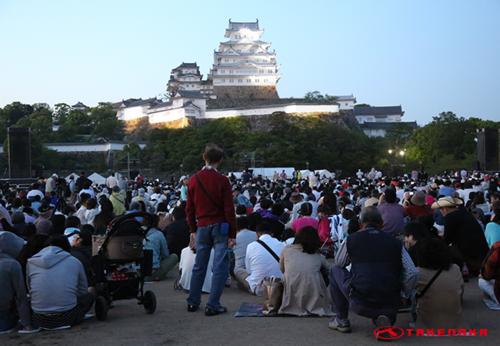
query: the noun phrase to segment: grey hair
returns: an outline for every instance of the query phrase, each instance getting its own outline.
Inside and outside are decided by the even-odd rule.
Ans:
[[[382,216],[380,212],[376,207],[371,206],[363,209],[363,210],[360,214],[359,219],[361,223],[361,224],[365,225],[370,224],[375,224],[379,225],[383,224],[383,220]]]

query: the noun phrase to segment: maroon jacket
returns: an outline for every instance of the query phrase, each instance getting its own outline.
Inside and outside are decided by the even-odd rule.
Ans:
[[[214,170],[202,170],[197,173],[200,180],[210,196],[210,198],[199,185],[197,180],[194,174],[190,179],[188,184],[186,212],[191,233],[196,232],[198,227],[202,227],[218,223],[227,222],[229,225],[229,238],[236,238],[236,219],[231,185],[228,178]]]

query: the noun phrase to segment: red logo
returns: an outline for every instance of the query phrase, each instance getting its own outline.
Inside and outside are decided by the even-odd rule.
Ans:
[[[403,336],[405,331],[401,328],[394,326],[382,326],[374,330],[374,333],[377,338],[387,340],[392,340],[397,339]]]

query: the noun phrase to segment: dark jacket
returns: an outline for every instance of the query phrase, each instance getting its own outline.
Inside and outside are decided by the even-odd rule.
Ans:
[[[170,254],[176,253],[180,260],[182,250],[189,245],[190,239],[190,229],[188,223],[186,219],[176,220],[172,222],[165,228],[163,232],[166,238],[167,243]]]
[[[402,243],[395,237],[379,230],[372,228],[368,228],[363,231],[356,232],[348,237],[347,248],[348,255],[352,263],[351,296],[354,300],[361,304],[372,308],[376,308],[392,306],[398,306],[400,299],[400,292],[402,285],[400,278],[402,271]]]

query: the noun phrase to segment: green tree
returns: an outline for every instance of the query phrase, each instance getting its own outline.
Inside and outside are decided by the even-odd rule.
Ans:
[[[68,104],[64,103],[59,103],[54,105],[55,109],[53,113],[53,123],[56,125],[63,125],[67,120],[71,108]]]
[[[111,104],[107,103],[99,103],[98,107],[91,108],[91,124],[93,128],[91,134],[92,140],[97,141],[123,140],[125,133],[125,124],[116,118],[116,111],[113,110]]]

